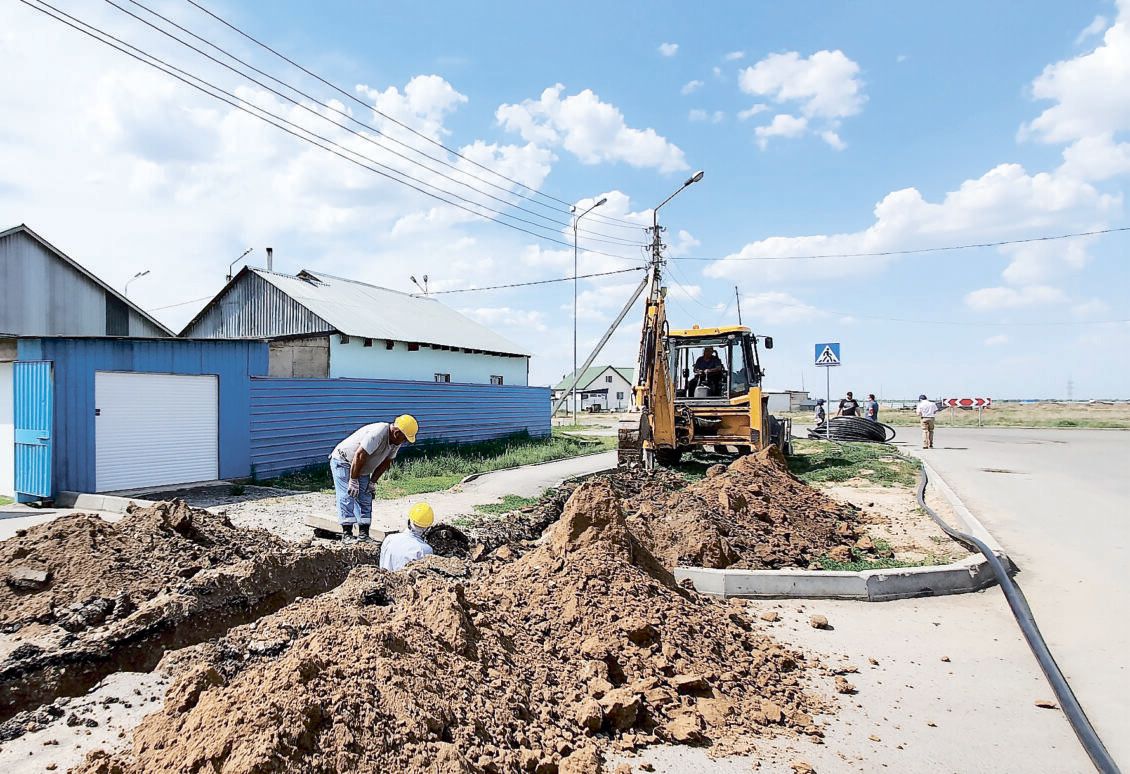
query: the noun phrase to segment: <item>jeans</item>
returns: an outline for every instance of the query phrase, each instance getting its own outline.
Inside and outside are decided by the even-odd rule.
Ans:
[[[361,476],[358,480],[360,489],[357,497],[351,496],[348,491],[348,486],[350,478],[350,463],[336,458],[330,461],[331,470],[334,481],[339,523],[344,526],[356,524],[370,525],[372,516],[372,495],[369,491],[369,476]]]

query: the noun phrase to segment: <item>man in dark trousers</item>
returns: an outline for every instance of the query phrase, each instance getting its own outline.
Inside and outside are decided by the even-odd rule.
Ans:
[[[836,416],[858,416],[859,404],[854,398],[852,392],[848,391],[845,398],[839,402],[838,410]]]
[[[874,422],[878,422],[878,417],[879,405],[874,394],[869,394],[867,400],[864,405],[866,418]]]

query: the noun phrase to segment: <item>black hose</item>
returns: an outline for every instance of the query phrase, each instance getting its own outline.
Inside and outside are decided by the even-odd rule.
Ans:
[[[952,528],[926,503],[924,495],[928,477],[924,465],[920,470],[920,479],[917,494],[918,503],[948,535],[962,544],[974,547],[985,556],[1004,594],[1021,630],[1073,729],[1096,769],[1103,774],[1119,774],[1119,769],[1093,727],[1056,662],[1039,630],[1029,606],[1022,592],[1012,579],[1000,558],[982,541],[975,537]]]
[[[893,427],[882,423],[861,417],[853,416],[831,417],[830,424],[830,435],[827,422],[822,422],[808,432],[809,439],[822,440],[865,442],[887,443],[894,439],[896,432]]]

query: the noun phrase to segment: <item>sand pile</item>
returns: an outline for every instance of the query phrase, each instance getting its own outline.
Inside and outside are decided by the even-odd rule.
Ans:
[[[776,447],[756,454],[742,457],[725,468],[719,464],[708,470],[706,478],[674,490],[666,477],[641,486],[637,493],[629,493],[624,505],[632,529],[669,568],[678,565],[718,568],[773,569],[788,567],[806,568],[837,546],[853,546],[861,532],[857,527],[858,511],[854,507],[837,502],[793,476]]]
[[[0,626],[9,633],[30,622],[60,625],[72,632],[110,619],[124,617],[161,590],[187,580],[203,570],[289,549],[285,542],[265,532],[236,529],[225,517],[190,508],[179,500],[132,511],[115,524],[91,514],[74,514],[53,520],[0,543]]]
[[[335,592],[297,603],[219,640],[178,653],[165,664],[178,675],[160,712],[147,719],[135,733],[131,756],[92,756],[81,770],[90,772],[273,771],[542,772],[599,771],[603,752],[655,743],[710,744],[720,753],[746,749],[750,736],[768,733],[821,733],[810,717],[821,705],[803,691],[804,658],[773,644],[739,608],[687,593],[631,533],[608,482],[593,482],[580,487],[543,543],[515,561],[483,563],[466,584],[444,578],[427,568],[395,575],[360,567]]]

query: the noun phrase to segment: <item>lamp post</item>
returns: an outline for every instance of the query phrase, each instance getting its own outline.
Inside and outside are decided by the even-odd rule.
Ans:
[[[657,267],[659,263],[660,257],[661,242],[657,216],[659,210],[687,187],[702,180],[705,172],[700,169],[684,182],[682,186],[675,191],[653,209],[653,240],[652,245],[653,265]]]
[[[607,202],[607,197],[602,197],[579,215],[575,216],[573,224],[574,248],[574,267],[573,288],[574,292],[573,317],[573,377],[570,398],[570,403],[572,408],[573,424],[577,422],[576,386],[580,376],[577,372],[577,353],[578,293],[578,228],[580,220],[591,211]],[[571,211],[576,212],[575,205]]]
[[[130,284],[137,279],[144,276],[148,275],[150,272],[150,270],[143,270],[145,271],[138,272],[125,283],[124,291],[124,295],[128,298],[129,288]]]

